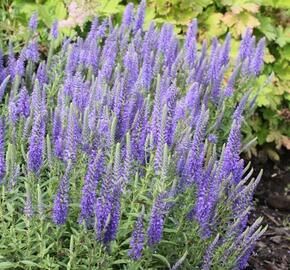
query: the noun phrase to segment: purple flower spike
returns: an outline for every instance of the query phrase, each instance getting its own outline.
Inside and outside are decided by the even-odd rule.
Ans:
[[[250,55],[252,47],[251,45],[252,33],[253,30],[251,28],[247,28],[246,32],[244,34],[240,45],[239,54],[239,59],[243,60]]]
[[[91,159],[88,168],[87,173],[85,177],[85,182],[82,190],[81,209],[81,219],[88,219],[92,217],[94,212],[93,213],[95,202],[96,204],[96,190],[99,179],[100,176],[102,172],[103,162],[103,158],[101,154],[95,154]]]
[[[227,177],[232,173],[233,175],[233,181],[236,185],[241,179],[241,173],[240,169],[241,169],[239,165],[240,157],[239,158],[241,143],[241,135],[240,131],[241,121],[242,120],[238,119],[233,122],[231,130],[225,149],[224,153],[223,172],[226,178]]]
[[[43,85],[48,83],[48,79],[47,74],[46,66],[44,62],[42,62],[38,67],[37,71],[37,75],[36,75],[40,85]]]
[[[32,32],[35,32],[37,28],[38,24],[38,16],[37,12],[34,12],[32,16],[30,18],[29,23],[29,27]]]
[[[133,45],[131,45],[128,50],[124,58],[124,65],[128,73],[127,83],[128,91],[130,91],[134,85],[138,78],[139,73],[138,66],[138,55],[135,50]]]
[[[213,241],[208,247],[205,253],[203,260],[203,264],[202,269],[205,270],[210,270],[211,268],[211,262],[213,255],[214,249],[215,249],[218,242],[220,236],[218,234]]]
[[[58,189],[57,194],[55,198],[53,208],[53,212],[52,216],[53,220],[56,225],[61,225],[65,223],[67,218],[68,213],[69,199],[69,176],[71,168],[71,164],[68,164],[68,165],[64,174],[60,182]]]
[[[112,241],[115,240],[117,233],[120,220],[121,210],[121,200],[120,202],[121,191],[120,186],[116,186],[113,190],[112,195],[111,206],[110,221],[105,232],[103,241],[106,245],[107,244]]]
[[[209,134],[208,139],[209,142],[213,144],[216,144],[217,142],[217,136],[213,134]]]
[[[133,3],[129,3],[126,7],[123,15],[122,21],[122,25],[125,27],[130,27],[133,21],[134,17],[134,5]]]
[[[240,70],[240,66],[239,66],[235,67],[235,68],[228,81],[226,88],[224,92],[225,96],[229,97],[232,96],[237,76]]]
[[[97,238],[106,245],[115,239],[120,219],[120,200],[121,190],[118,184],[114,187],[110,186],[114,183],[110,182],[111,183],[103,183],[103,192],[102,197],[98,198],[96,205],[96,228]]]
[[[22,116],[26,118],[29,116],[30,112],[30,97],[27,90],[25,86],[21,88],[19,95],[19,97],[17,101],[17,113]]]
[[[220,61],[220,65],[224,65],[224,66],[228,64],[230,58],[229,57],[231,42],[231,36],[229,32],[227,35],[221,51]]]
[[[75,123],[75,116],[73,106],[71,103],[70,109],[68,115],[68,123],[66,135],[66,141],[64,157],[67,162],[71,161],[75,161],[77,152],[76,130]]]
[[[258,76],[263,66],[263,60],[265,48],[265,38],[263,38],[258,42],[254,57],[251,64],[251,69],[254,74],[254,75]]]
[[[21,76],[20,77],[24,75],[25,69],[24,65],[25,57],[25,49],[23,49],[20,53],[20,54],[16,62],[15,69],[15,75]]]
[[[8,105],[9,117],[10,123],[14,126],[15,126],[18,120],[19,116],[16,103],[14,99],[10,97],[10,100]]]
[[[30,42],[27,47],[25,52],[25,56],[27,60],[30,60],[35,63],[38,62],[39,58],[38,45],[36,42]]]
[[[5,134],[4,129],[5,131],[4,124],[4,120],[2,116],[0,118],[0,183],[2,183],[5,175],[6,170],[5,157]]]
[[[59,35],[58,30],[58,22],[59,21],[55,20],[52,25],[51,31],[50,34],[53,40],[56,40],[58,37],[58,33]]]
[[[5,95],[6,89],[6,88],[9,82],[10,77],[8,75],[2,82],[0,86],[0,103]]]
[[[186,35],[185,42],[185,48],[189,48],[193,38],[196,39],[196,37],[198,29],[198,24],[196,19],[193,19],[189,25],[188,28]]]
[[[34,214],[34,210],[33,210],[31,194],[29,190],[27,188],[26,193],[26,198],[24,207],[23,212],[27,219],[32,219],[32,218]]]
[[[142,0],[138,7],[137,13],[135,19],[135,23],[134,32],[137,33],[140,29],[142,30],[143,25],[145,16],[146,2],[146,0]]]
[[[132,238],[130,242],[130,249],[128,253],[129,256],[134,260],[138,260],[141,258],[142,254],[142,249],[143,251],[145,237],[144,233],[143,214],[140,214],[137,220],[132,234]]]
[[[162,237],[164,223],[165,213],[165,207],[166,205],[164,201],[164,195],[162,194],[157,197],[152,208],[149,226],[147,233],[148,239],[148,245],[150,246],[154,246],[154,245],[159,243]]]
[[[43,149],[44,141],[42,125],[42,118],[39,114],[35,120],[33,124],[32,132],[31,134],[29,147],[28,154],[28,169],[34,173],[38,173],[41,167],[43,160]]]
[[[58,37],[58,22],[59,21],[55,20],[52,25],[51,27],[50,34],[52,38],[52,39],[56,40]]]

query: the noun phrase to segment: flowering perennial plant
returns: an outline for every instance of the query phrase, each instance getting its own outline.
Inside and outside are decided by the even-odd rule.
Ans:
[[[85,39],[79,38],[74,41],[64,39],[61,48],[57,47],[59,37],[56,20],[52,27],[49,53],[46,60],[39,54],[37,36],[30,41],[16,57],[11,44],[7,61],[0,61],[0,91],[2,100],[0,126],[0,179],[4,193],[18,194],[16,200],[21,199],[23,216],[30,235],[40,226],[55,234],[56,250],[52,251],[54,245],[35,251],[28,251],[25,258],[33,258],[40,266],[45,258],[34,254],[47,254],[51,257],[60,252],[59,245],[70,250],[62,265],[85,265],[98,269],[128,269],[124,265],[139,269],[244,269],[255,243],[264,231],[259,218],[252,226],[247,227],[248,216],[252,206],[253,194],[261,176],[252,179],[252,172],[240,157],[241,145],[240,129],[243,122],[243,115],[249,96],[248,91],[236,106],[234,99],[237,91],[243,92],[260,73],[263,64],[264,38],[257,43],[250,29],[244,35],[237,60],[229,58],[231,37],[227,36],[223,45],[214,37],[209,47],[205,40],[199,47],[197,21],[193,20],[189,26],[184,42],[176,38],[171,24],[164,24],[159,30],[153,21],[146,32],[143,28],[146,2],[142,1],[135,13],[133,3],[126,6],[121,26],[114,26],[110,20],[94,19],[89,34]],[[75,245],[83,231],[81,244],[91,243],[93,252],[90,256],[91,248],[77,252]],[[231,115],[231,127],[227,139],[225,133],[224,111]],[[33,14],[29,24],[31,31],[37,31],[37,14]],[[41,221],[41,225],[32,222]],[[3,204],[8,203],[8,196]]]

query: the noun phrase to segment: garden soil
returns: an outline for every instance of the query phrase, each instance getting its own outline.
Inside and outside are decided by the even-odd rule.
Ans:
[[[255,209],[252,213],[250,219],[250,224],[254,222],[259,216],[263,216],[263,225],[267,225],[268,229],[258,242],[257,242],[255,250],[249,261],[249,266],[247,270],[290,270],[290,152],[285,151],[281,156],[280,162],[276,163],[269,161],[263,163],[258,159],[253,160],[252,163],[257,173],[262,167],[264,171],[263,177],[257,189],[255,196]]]

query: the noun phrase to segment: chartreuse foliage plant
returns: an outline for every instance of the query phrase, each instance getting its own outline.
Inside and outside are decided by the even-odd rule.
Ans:
[[[0,246],[0,269],[15,269],[244,269],[256,241],[265,231],[259,218],[248,228],[247,223],[249,213],[253,205],[253,193],[261,177],[252,178],[252,171],[239,156],[241,150],[240,131],[243,120],[243,111],[251,109],[255,100],[250,99],[250,89],[262,70],[265,39],[256,40],[249,28],[244,34],[237,58],[230,62],[231,35],[227,36],[223,44],[213,37],[209,51],[207,42],[197,43],[197,21],[192,19],[183,44],[175,35],[171,24],[164,24],[159,30],[152,21],[147,32],[143,28],[146,4],[143,0],[137,9],[132,3],[126,7],[121,24],[115,27],[109,19],[95,19],[86,38],[59,40],[58,22],[54,21],[50,33],[48,58],[42,59],[38,51],[38,35],[33,35],[17,55],[10,42],[7,56],[1,57],[0,66],[0,113],[0,177],[1,181],[0,212],[1,227]],[[35,33],[37,28],[37,14],[33,14],[29,22],[29,31]],[[246,92],[237,105],[233,97],[239,92]]]

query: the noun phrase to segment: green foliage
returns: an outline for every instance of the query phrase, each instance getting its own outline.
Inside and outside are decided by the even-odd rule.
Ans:
[[[213,241],[213,237],[202,239],[199,234],[199,226],[196,222],[190,223],[185,218],[192,204],[192,194],[194,190],[190,189],[175,202],[177,211],[167,217],[167,221],[164,230],[163,239],[160,244],[154,248],[154,252],[146,247],[142,260],[135,262],[128,257],[129,244],[133,227],[141,208],[150,209],[152,205],[152,198],[149,194],[154,184],[157,190],[161,180],[154,172],[152,159],[143,176],[136,175],[126,190],[126,196],[122,196],[122,221],[119,228],[117,238],[110,247],[104,246],[97,241],[93,228],[87,228],[82,224],[78,223],[78,216],[80,209],[78,202],[81,196],[81,189],[86,171],[87,158],[84,153],[73,169],[70,180],[70,209],[68,221],[62,226],[55,226],[51,219],[52,199],[56,192],[63,170],[64,164],[55,157],[50,164],[47,159],[40,175],[36,176],[27,174],[25,166],[21,168],[20,176],[17,180],[17,184],[7,191],[6,185],[1,185],[0,196],[0,222],[1,226],[0,245],[0,269],[73,269],[77,270],[98,269],[106,270],[122,269],[126,270],[151,269],[171,269],[175,262],[183,258],[182,269],[200,269],[203,256],[206,248]],[[224,245],[220,246],[214,254],[212,269],[217,270],[222,269],[226,270],[232,268],[236,261],[236,254],[231,255],[226,262],[223,261],[224,251],[230,247],[231,242],[226,241]],[[28,147],[21,141],[22,133],[19,133],[16,141],[19,142],[9,150],[8,159],[22,160],[26,155],[20,150]],[[25,183],[31,192],[34,215],[33,219],[28,219],[22,214],[25,202]],[[224,219],[224,224],[216,229],[221,236],[225,234],[225,229],[230,220],[225,219],[230,205],[227,201],[218,206],[218,216]],[[44,207],[44,214],[42,215],[38,208],[42,203]],[[150,215],[145,213],[145,223],[149,222]],[[50,96],[53,86],[47,90]],[[174,179],[168,177],[171,186]],[[10,162],[13,168],[13,161]]]
[[[249,134],[254,134],[257,138],[257,143],[260,145],[264,145],[264,149],[271,159],[279,160],[279,156],[272,146],[276,146],[277,150],[283,146],[289,149],[289,142],[290,134],[289,119],[282,112],[289,112],[289,84],[285,81],[280,80],[276,77],[273,78],[272,83],[268,83],[266,86],[262,86],[267,79],[266,74],[259,79],[257,87],[262,87],[256,101],[257,108],[254,114],[248,121],[249,127],[245,132]],[[252,149],[252,153],[256,154],[255,149]]]
[[[37,12],[39,19],[38,32],[42,41],[46,40],[48,36],[48,30],[51,26],[55,18],[59,20],[64,19],[67,15],[67,10],[63,0],[2,0],[0,7],[0,45],[2,48],[7,47],[3,45],[11,41],[21,46],[23,42],[24,42],[28,39],[29,33],[27,26],[29,19],[33,12]]]

